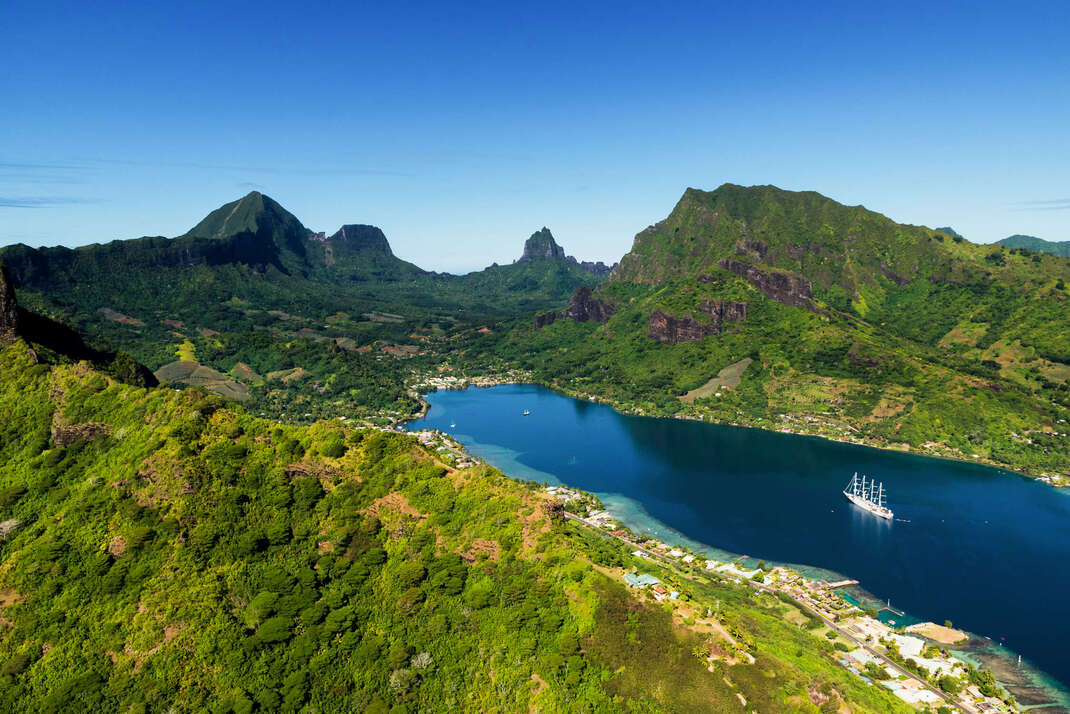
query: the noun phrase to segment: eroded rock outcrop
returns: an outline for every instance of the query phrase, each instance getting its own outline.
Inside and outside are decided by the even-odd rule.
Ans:
[[[801,276],[781,271],[765,271],[754,265],[724,257],[717,263],[723,268],[739,276],[759,289],[766,297],[786,305],[806,308],[816,313],[823,313],[814,304],[812,298],[812,286],[810,281]]]
[[[648,334],[650,338],[666,344],[676,344],[698,340],[717,333],[718,329],[713,325],[699,321],[690,317],[675,317],[659,309],[653,312],[650,317]]]
[[[725,322],[739,322],[745,320],[747,316],[748,304],[744,302],[713,300],[707,299],[702,302],[700,309],[701,311],[713,318],[715,325],[719,327]]]
[[[593,297],[592,291],[587,286],[580,286],[571,299],[568,307],[563,316],[576,322],[582,322],[593,321],[601,323],[607,322],[615,310],[612,304]]]
[[[535,329],[541,329],[555,322],[558,318],[562,316],[562,313],[556,312],[548,312],[536,316],[534,320],[534,325]]]
[[[537,330],[549,325],[561,318],[569,319],[575,322],[591,322],[606,323],[615,311],[615,307],[612,303],[595,298],[591,290],[585,286],[580,286],[572,297],[568,308],[563,312],[551,312],[541,314],[535,317],[534,325]]]
[[[747,302],[728,301],[705,299],[700,306],[700,311],[712,319],[707,323],[688,316],[682,317],[673,316],[659,309],[654,311],[650,316],[648,334],[652,339],[669,344],[677,344],[701,339],[708,336],[720,334],[725,323],[740,322],[746,319],[748,307]]]

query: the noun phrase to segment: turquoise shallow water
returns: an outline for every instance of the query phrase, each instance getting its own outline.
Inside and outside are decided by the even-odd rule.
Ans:
[[[567,484],[598,494],[613,513],[633,529],[716,555],[742,554],[779,563],[808,564],[813,574],[840,573],[859,580],[868,592],[919,619],[953,623],[1023,655],[1063,684],[1070,682],[1070,658],[1064,655],[1064,642],[1070,639],[1070,619],[1063,610],[1070,580],[1070,498],[1038,482],[987,467],[866,448],[814,438],[677,420],[633,417],[533,386],[514,385],[429,394],[430,412],[410,428],[437,428],[451,433],[476,454],[516,478]],[[889,505],[904,522],[880,520],[848,504],[840,492],[855,470],[882,480],[889,494]]]

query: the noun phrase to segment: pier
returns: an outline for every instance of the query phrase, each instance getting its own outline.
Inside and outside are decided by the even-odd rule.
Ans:
[[[826,587],[830,589],[836,589],[838,588],[859,585],[859,581],[851,579],[846,579],[839,581],[826,583]]]

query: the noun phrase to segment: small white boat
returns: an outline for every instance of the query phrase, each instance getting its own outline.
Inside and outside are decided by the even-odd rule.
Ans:
[[[523,416],[527,416],[530,415],[531,412],[528,410],[524,410],[522,413]]]

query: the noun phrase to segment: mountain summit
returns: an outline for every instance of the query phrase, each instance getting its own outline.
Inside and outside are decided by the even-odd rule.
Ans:
[[[561,261],[578,267],[597,276],[607,275],[615,266],[607,266],[602,262],[579,261],[574,257],[565,255],[565,249],[556,242],[549,228],[544,227],[531,235],[525,243],[522,256],[515,262],[522,263],[545,259]]]
[[[257,191],[253,191],[236,201],[228,203],[211,212],[181,238],[200,239],[229,239],[235,241],[235,257],[238,261],[250,263],[275,263],[292,267],[304,259],[305,253],[305,243],[311,232],[292,214],[271,198]]]
[[[544,227],[531,235],[525,243],[522,257],[516,262],[525,262],[541,258],[550,259],[566,259],[565,250],[557,244],[549,228]]]
[[[297,218],[277,202],[257,191],[253,191],[238,200],[225,204],[211,212],[187,233],[183,237],[212,238],[221,238],[230,237],[243,232],[256,233],[281,227],[298,232],[307,231]]]

